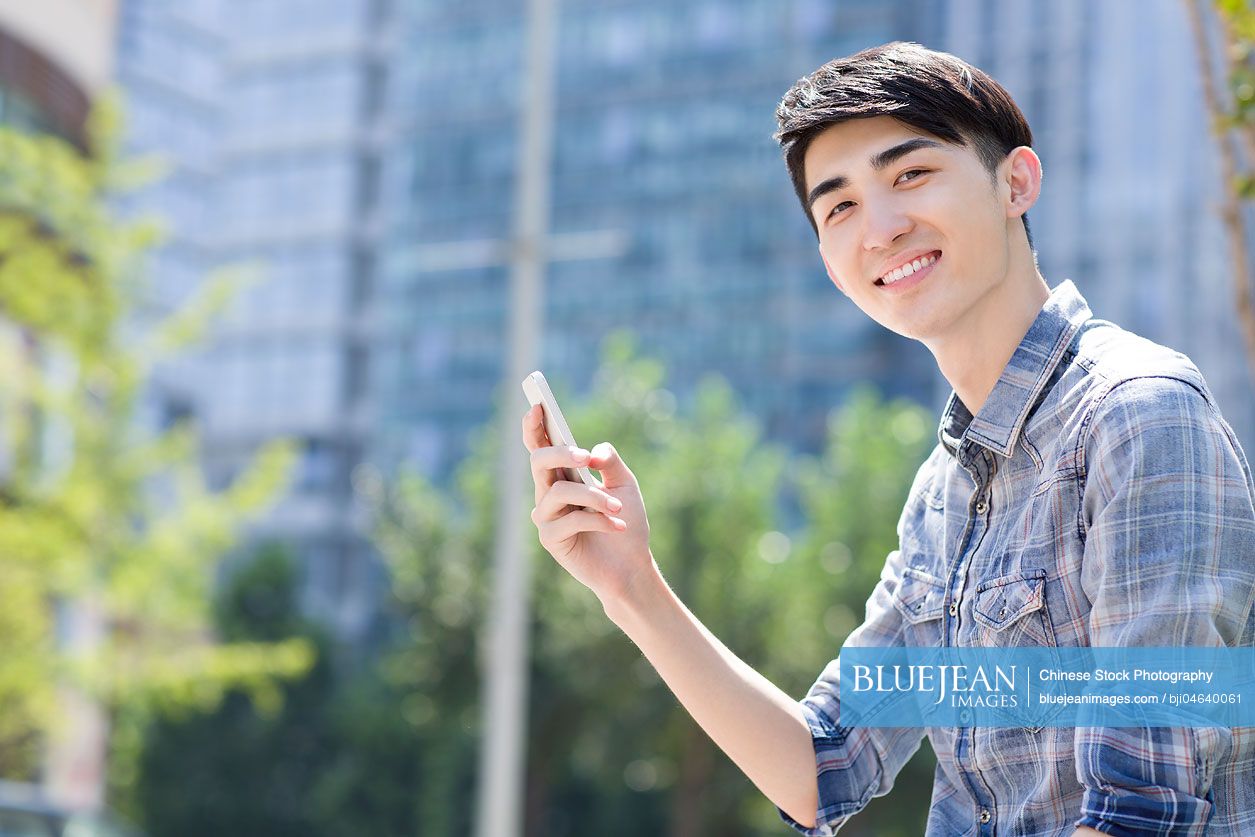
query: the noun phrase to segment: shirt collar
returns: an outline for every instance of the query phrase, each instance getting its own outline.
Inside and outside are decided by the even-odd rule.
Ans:
[[[955,456],[963,440],[968,439],[1006,457],[1011,455],[1020,431],[1079,328],[1092,314],[1086,301],[1069,278],[1054,288],[1005,367],[986,401],[974,418],[952,389],[938,428],[938,440]]]

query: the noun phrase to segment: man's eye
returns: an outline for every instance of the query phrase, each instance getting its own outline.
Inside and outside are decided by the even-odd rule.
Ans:
[[[913,169],[905,172],[899,176],[898,181],[900,182],[909,175],[921,175],[926,173],[930,170],[922,169]],[[847,204],[852,204],[852,201],[844,201],[834,206],[830,212],[828,217],[830,218],[840,214],[841,208]],[[913,177],[908,180],[917,179]]]
[[[847,204],[852,204],[852,201],[843,201],[835,206],[829,214],[829,217],[832,217],[838,214],[841,207]]]

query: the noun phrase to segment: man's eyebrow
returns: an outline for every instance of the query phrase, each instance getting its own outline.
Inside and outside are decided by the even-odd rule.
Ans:
[[[870,158],[869,163],[874,170],[881,171],[898,159],[916,150],[923,148],[941,148],[943,143],[923,137],[916,137],[876,153]],[[845,187],[849,183],[849,179],[843,175],[837,175],[823,181],[815,186],[810,192],[808,198],[808,206],[813,207],[814,202],[825,194]]]

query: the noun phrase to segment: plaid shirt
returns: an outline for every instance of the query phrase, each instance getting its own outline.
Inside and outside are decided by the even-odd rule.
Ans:
[[[1197,368],[1184,356],[1094,317],[1071,280],[1055,287],[976,417],[952,393],[938,429],[939,443],[917,473],[898,525],[899,548],[891,552],[866,607],[866,621],[847,638],[848,646],[1255,646],[1255,484],[1243,452]],[[1071,835],[1078,824],[1114,835],[1255,835],[1255,728],[859,728],[840,725],[839,661],[831,661],[802,700],[816,752],[819,796],[818,827],[806,830],[780,809],[781,818],[804,835],[830,835],[872,798],[888,793],[898,772],[927,734],[938,759],[927,829],[928,835]]]

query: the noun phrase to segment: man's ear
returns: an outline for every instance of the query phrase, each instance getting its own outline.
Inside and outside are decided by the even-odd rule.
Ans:
[[[822,260],[825,266],[827,273],[831,280],[838,289],[842,293],[848,297],[848,294],[845,290],[840,280],[835,273],[832,268],[823,252],[821,244],[819,251]]]
[[[1043,173],[1041,162],[1035,152],[1028,146],[1021,146],[1011,151],[1005,164],[1007,169],[1004,181],[1009,189],[1007,212],[1008,219],[1022,217],[1035,203],[1040,195]]]

